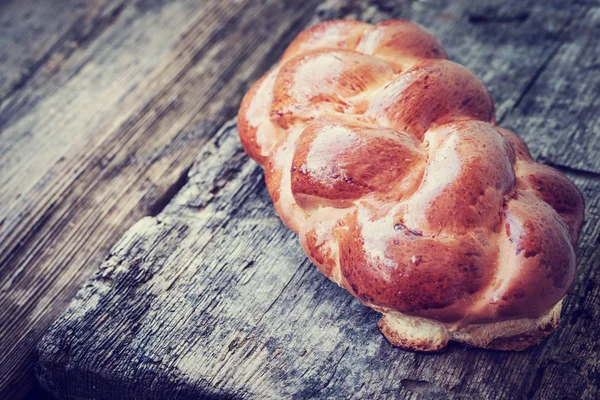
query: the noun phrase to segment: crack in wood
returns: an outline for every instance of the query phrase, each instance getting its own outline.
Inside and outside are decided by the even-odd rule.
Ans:
[[[262,314],[249,334],[251,334],[255,328],[260,325],[260,323],[264,317],[273,307],[277,303],[288,287],[294,279],[296,275],[302,270],[306,273],[306,269],[304,264],[300,264],[294,273],[275,298],[269,305],[266,309]]]
[[[162,212],[169,203],[189,181],[189,173],[191,169],[191,166],[181,172],[179,178],[169,186],[159,198],[157,198],[155,202],[148,207],[147,216],[155,217]]]
[[[348,345],[344,350],[342,354],[339,359],[335,362],[333,366],[332,371],[326,382],[317,391],[317,393],[327,388],[335,376],[337,372],[338,367],[350,348]]]
[[[564,43],[565,42],[561,40],[553,49],[551,53],[544,60],[532,77],[528,82],[512,106],[509,112],[505,112],[502,116],[498,121],[498,123],[500,126],[508,114],[518,108],[523,100],[529,92],[534,86],[542,74],[546,69],[550,63],[556,56]]]
[[[562,164],[555,163],[544,158],[545,157],[541,157],[538,161],[561,171],[564,173],[571,175],[584,177],[592,179],[600,179],[600,173],[593,172],[579,169],[566,166]]]
[[[469,22],[474,24],[489,23],[515,23],[513,22],[521,23],[526,21],[529,17],[530,13],[528,11],[525,11],[512,15],[474,14],[470,14],[468,18]]]

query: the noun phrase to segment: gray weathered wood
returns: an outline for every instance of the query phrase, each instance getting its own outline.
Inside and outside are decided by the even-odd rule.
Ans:
[[[0,68],[0,102],[17,92],[26,85],[31,78],[37,75],[52,75],[53,69],[59,66],[62,59],[68,57],[69,53],[95,37],[115,19],[122,9],[123,1],[103,0],[88,1],[84,0],[63,0],[58,5],[53,2],[30,0],[7,0],[0,3]]]
[[[44,386],[62,398],[107,398],[135,396],[142,398],[185,398],[208,394],[236,395],[241,398],[278,398],[305,397],[360,398],[401,397],[417,394],[479,398],[552,397],[556,392],[541,396],[545,387],[540,385],[545,365],[560,362],[564,372],[574,375],[599,366],[591,349],[570,349],[571,359],[556,358],[570,342],[589,345],[598,340],[599,322],[592,304],[600,295],[592,267],[598,256],[600,178],[591,175],[569,175],[586,195],[589,210],[580,250],[581,278],[567,303],[565,322],[553,336],[541,345],[521,353],[483,351],[454,345],[441,354],[414,354],[390,346],[375,327],[378,315],[327,280],[306,259],[294,235],[279,222],[262,182],[262,171],[244,155],[232,123],[207,146],[190,173],[189,182],[158,217],[142,219],[118,242],[106,261],[40,343],[38,377]],[[598,382],[580,380],[568,388],[574,396],[598,396]]]
[[[600,44],[600,6],[591,7],[576,20],[567,21],[559,43],[534,76],[523,93],[507,115],[504,122],[506,126],[520,132],[534,150],[534,155],[541,161],[554,165],[565,166],[579,170],[600,173],[600,164],[597,159],[600,152],[600,136],[597,129],[600,123]]]
[[[18,52],[19,35],[31,52],[2,64],[2,99],[0,103],[0,280],[0,398],[14,398],[26,391],[33,377],[33,349],[39,337],[95,269],[117,238],[140,217],[157,214],[181,185],[200,148],[224,121],[234,116],[243,92],[275,59],[284,46],[312,17],[315,1],[302,2],[271,0],[258,3],[248,0],[234,2],[179,0],[122,2],[61,2],[57,5],[34,2],[12,2],[2,6],[2,20],[15,18],[0,42],[8,45],[0,50],[0,58]],[[33,39],[27,27],[44,26],[43,39]],[[190,130],[197,120],[204,120],[203,129]],[[30,15],[22,27],[18,18]]]
[[[599,396],[598,373],[600,366],[598,346],[600,283],[595,267],[598,261],[600,164],[595,155],[600,130],[598,124],[597,49],[598,7],[590,2],[577,3],[518,1],[480,3],[436,1],[409,2],[331,2],[319,11],[322,18],[351,16],[370,21],[399,16],[419,21],[439,36],[453,58],[483,78],[497,102],[499,120],[525,137],[538,158],[565,169],[584,194],[587,202],[587,219],[579,249],[580,274],[565,307],[563,324],[546,342],[522,353],[487,352],[454,345],[440,355],[407,353],[388,345],[374,326],[378,316],[325,279],[307,262],[293,234],[284,229],[274,213],[262,181],[262,172],[244,156],[231,125],[208,142],[180,193],[155,217],[142,219],[118,243],[95,277],[80,291],[67,312],[55,323],[39,345],[38,377],[44,386],[63,398],[113,398],[117,397],[192,398],[204,394],[257,398],[319,397],[534,398],[595,398]],[[186,132],[193,136],[203,129],[201,125]],[[561,132],[561,124],[578,131]]]

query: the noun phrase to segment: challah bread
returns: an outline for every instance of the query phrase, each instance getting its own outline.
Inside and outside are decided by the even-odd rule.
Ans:
[[[481,81],[464,67],[447,60],[446,52],[436,38],[414,23],[402,20],[387,21],[373,26],[362,22],[341,20],[322,23],[302,32],[288,47],[278,64],[248,91],[239,110],[238,126],[242,144],[249,155],[265,168],[266,185],[282,221],[297,234],[308,257],[324,274],[368,306],[384,314],[378,326],[392,344],[411,350],[433,351],[442,348],[451,340],[486,348],[520,350],[540,341],[558,326],[562,301],[576,275],[575,245],[583,222],[583,198],[575,186],[559,171],[533,161],[524,142],[513,133],[496,125],[493,101]]]

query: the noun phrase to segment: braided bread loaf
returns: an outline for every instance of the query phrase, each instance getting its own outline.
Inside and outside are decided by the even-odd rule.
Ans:
[[[322,23],[300,33],[287,49],[278,64],[248,91],[239,110],[238,128],[244,148],[251,157],[264,167],[267,187],[278,213],[286,225],[300,236],[301,245],[310,259],[325,275],[366,304],[384,315],[378,325],[390,343],[407,349],[427,351],[442,349],[449,339],[485,348],[520,350],[538,342],[558,326],[562,300],[576,276],[575,248],[583,220],[583,198],[575,186],[559,171],[533,161],[524,142],[514,133],[496,126],[493,101],[483,84],[468,69],[447,60],[447,54],[438,41],[416,24],[401,20],[389,21],[373,26],[362,22],[341,20]]]

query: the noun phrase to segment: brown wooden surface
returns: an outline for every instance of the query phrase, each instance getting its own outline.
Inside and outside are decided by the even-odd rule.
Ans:
[[[579,185],[587,200],[587,221],[581,241],[579,278],[565,306],[562,328],[542,345],[520,354],[487,352],[455,346],[440,355],[418,355],[391,348],[374,327],[377,316],[321,276],[305,259],[295,237],[277,220],[262,184],[261,171],[244,156],[230,127],[214,135],[218,126],[235,114],[240,98],[251,83],[272,64],[288,42],[311,18],[316,1],[62,1],[58,3],[13,0],[0,5],[0,202],[0,399],[24,392],[31,377],[32,349],[44,330],[129,226],[148,214],[127,233],[40,344],[38,374],[43,384],[62,398],[194,397],[204,394],[253,398],[310,397],[391,397],[594,398],[599,396],[599,322],[600,280],[595,268],[599,263],[599,73],[600,10],[595,2],[489,1],[329,1],[317,11],[319,18],[352,17],[372,21],[393,17],[412,18],[438,35],[454,60],[466,65],[485,81],[493,95],[502,124],[522,134],[538,159],[561,168]]]
[[[317,11],[320,18],[353,17],[371,21],[400,16],[413,19],[438,34],[453,59],[467,66],[485,81],[497,103],[498,119],[527,139],[536,158],[562,169],[578,186],[586,198],[586,222],[580,242],[578,280],[566,301],[560,328],[545,342],[522,353],[485,351],[454,345],[439,354],[413,354],[391,347],[376,329],[377,315],[328,281],[305,258],[295,237],[276,218],[262,180],[262,171],[243,154],[232,122],[205,144],[181,189],[157,216],[142,219],[123,236],[95,275],[77,295],[66,313],[53,325],[38,347],[38,376],[43,385],[62,398],[231,398],[598,398],[600,394],[600,307],[600,278],[596,269],[600,261],[600,163],[598,159],[599,111],[598,36],[600,32],[600,9],[594,2],[563,2],[507,1],[499,2],[438,1],[396,2],[331,1]],[[204,130],[201,121],[187,132],[194,137]]]
[[[313,15],[312,2],[250,1],[223,2],[219,1],[14,1],[0,3],[0,61],[0,224],[0,399],[26,391],[32,378],[33,349],[37,340],[103,258],[116,239],[138,218],[157,213],[178,189],[200,148],[223,122],[235,115],[238,102],[250,83],[272,63],[283,47]],[[188,130],[201,120],[203,129]]]

